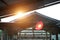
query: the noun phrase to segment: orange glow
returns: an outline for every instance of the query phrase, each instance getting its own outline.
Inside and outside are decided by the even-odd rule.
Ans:
[[[38,30],[41,30],[43,27],[43,22],[41,21],[36,24],[36,28],[34,29]]]

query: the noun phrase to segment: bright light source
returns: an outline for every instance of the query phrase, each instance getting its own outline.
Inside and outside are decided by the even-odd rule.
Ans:
[[[42,25],[40,24],[38,25],[39,29]]]
[[[36,28],[34,29],[38,30],[41,30],[43,27],[43,22],[41,21],[36,24]]]
[[[31,12],[24,13],[20,12],[16,12],[16,15],[4,18],[1,19],[1,22],[10,22],[18,18],[20,18],[20,19],[24,17],[25,17],[35,11],[29,11]]]
[[[4,18],[1,19],[1,22],[10,22],[16,19],[16,18],[23,17],[25,15],[23,13],[19,12],[17,12],[16,15],[10,17]]]
[[[1,22],[9,22],[15,19],[15,16],[10,16],[12,17],[3,18],[2,17]]]
[[[55,19],[60,20],[60,4],[57,4],[47,7],[40,9],[36,10],[36,12],[40,13],[47,16]]]
[[[26,15],[27,14],[25,14],[21,12],[16,12],[16,14],[15,16],[14,14],[15,18],[20,18]]]

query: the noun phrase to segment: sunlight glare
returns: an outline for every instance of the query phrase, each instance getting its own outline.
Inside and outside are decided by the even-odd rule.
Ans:
[[[20,19],[24,17],[25,16],[26,18],[26,16],[31,14],[31,13],[35,11],[31,11],[29,12],[24,13],[22,12],[16,12],[16,15],[4,18],[1,19],[1,22],[10,22],[18,18],[20,18]]]

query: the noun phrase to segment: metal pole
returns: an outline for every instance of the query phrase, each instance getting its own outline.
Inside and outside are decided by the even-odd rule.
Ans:
[[[51,40],[51,32],[50,34],[50,40]]]
[[[47,30],[46,32],[46,40],[48,40],[48,39],[47,36],[48,38],[47,34]]]
[[[56,40],[58,40],[58,33],[56,33]]]
[[[33,40],[35,36],[34,33],[34,27],[32,28],[33,36],[32,40]]]
[[[1,31],[0,38],[1,36],[0,40],[3,40],[3,31]]]

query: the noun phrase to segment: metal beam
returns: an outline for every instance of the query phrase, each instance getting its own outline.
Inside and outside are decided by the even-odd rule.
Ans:
[[[0,1],[6,5],[7,7],[8,5],[4,0],[0,0]]]

